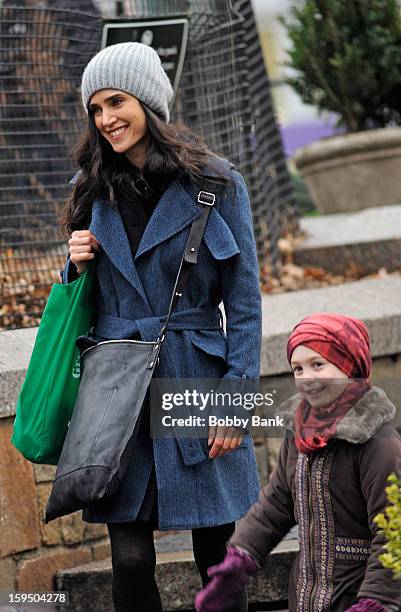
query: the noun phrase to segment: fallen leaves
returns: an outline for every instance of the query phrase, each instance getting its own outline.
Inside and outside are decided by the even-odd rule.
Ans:
[[[266,265],[261,267],[260,274],[260,283],[261,291],[266,293],[275,294],[301,290],[326,287],[338,285],[363,279],[372,279],[383,278],[387,276],[397,276],[401,275],[401,268],[395,271],[389,272],[384,268],[380,268],[373,274],[366,275],[358,264],[352,261],[348,263],[347,267],[342,274],[333,274],[320,267],[308,266],[302,267],[293,263],[293,258],[295,250],[301,245],[304,239],[304,234],[294,235],[289,233],[277,241],[277,247],[284,262],[277,273],[273,273],[270,267]]]
[[[380,268],[375,274],[363,275],[358,267],[351,263],[342,275],[334,275],[320,267],[307,267],[303,268],[292,263],[286,263],[281,267],[280,274],[276,277],[272,275],[271,271],[266,268],[262,268],[261,277],[261,290],[264,292],[274,294],[305,289],[319,288],[338,285],[363,279],[372,279],[383,278],[387,276],[397,276],[401,275],[401,269],[390,273],[384,268]]]

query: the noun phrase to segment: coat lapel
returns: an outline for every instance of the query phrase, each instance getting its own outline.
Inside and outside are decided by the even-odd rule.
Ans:
[[[113,264],[126,279],[139,293],[148,306],[149,303],[132,256],[130,247],[121,216],[117,208],[104,200],[98,199],[93,203],[91,224],[89,228],[99,242],[102,248]],[[186,227],[202,214],[200,209],[178,180],[171,183],[160,199],[146,227],[137,250],[135,261],[142,255],[162,242],[166,240]]]
[[[129,243],[120,213],[117,209],[102,199],[98,199],[93,203],[92,212],[92,219],[89,228],[100,244],[102,248],[113,264],[126,279],[138,292],[149,307],[149,303],[133,260]]]
[[[169,186],[160,199],[146,227],[135,256],[135,261],[142,255],[162,242],[166,240],[186,227],[201,215],[201,210],[187,192],[181,184],[179,180],[175,180]]]

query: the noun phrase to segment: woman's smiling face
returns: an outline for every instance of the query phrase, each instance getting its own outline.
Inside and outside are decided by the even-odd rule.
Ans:
[[[341,395],[350,381],[345,373],[341,371],[338,367],[323,357],[317,352],[304,345],[299,345],[293,351],[291,357],[291,365],[295,380],[295,384],[298,390],[312,407],[319,407],[331,404]]]
[[[131,95],[122,91],[113,89],[105,89],[97,92],[92,96],[89,105],[89,110],[93,115],[96,127],[100,133],[111,145],[116,153],[125,154],[129,161],[138,167],[143,167],[149,135],[147,120],[145,113],[138,99]]]

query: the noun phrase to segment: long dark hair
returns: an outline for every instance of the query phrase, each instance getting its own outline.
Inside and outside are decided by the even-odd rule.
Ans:
[[[64,216],[59,220],[63,235],[69,235],[75,230],[87,228],[90,222],[92,201],[97,198],[104,198],[112,203],[115,199],[116,191],[129,197],[135,190],[135,181],[139,173],[124,155],[115,153],[111,145],[101,135],[96,127],[93,114],[89,109],[87,129],[72,153],[72,160],[81,171],[63,210]],[[223,183],[229,179],[213,169],[213,161],[216,157],[208,148],[203,139],[186,126],[179,124],[168,124],[160,119],[151,109],[141,102],[146,115],[150,137],[147,147],[145,161],[142,171],[142,176],[154,197],[159,197],[171,181],[177,178],[188,177],[199,185],[205,170],[209,170],[213,181]]]

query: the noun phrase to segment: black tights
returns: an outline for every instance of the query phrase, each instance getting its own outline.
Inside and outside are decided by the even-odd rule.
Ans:
[[[112,592],[115,612],[162,612],[160,597],[155,578],[156,559],[152,528],[145,524],[135,523],[110,523],[108,526],[111,544],[112,556],[113,577]],[[208,581],[207,568],[222,561],[226,551],[225,545],[234,530],[234,522],[222,526],[192,530],[192,536],[194,557],[204,586]],[[230,612],[247,612],[247,598],[244,590],[240,602],[234,607],[230,608]]]

